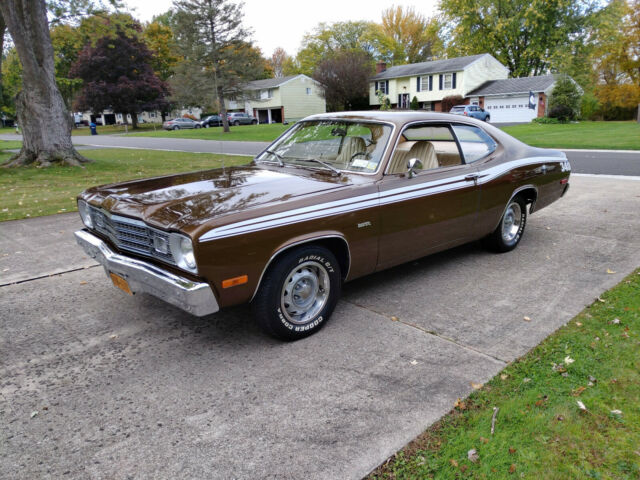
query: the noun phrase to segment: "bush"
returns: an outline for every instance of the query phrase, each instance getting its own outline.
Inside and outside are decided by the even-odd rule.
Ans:
[[[453,95],[451,96],[447,96],[442,99],[441,104],[442,108],[442,112],[449,112],[453,106],[464,104],[464,98],[459,95]]]
[[[411,111],[412,110],[418,110],[419,108],[419,104],[418,100],[416,96],[415,95],[411,101],[410,106]]]
[[[584,120],[595,120],[602,116],[599,113],[600,108],[600,104],[597,97],[592,94],[584,94],[582,97],[580,107],[580,118]]]
[[[549,99],[549,116],[553,118],[557,118],[562,121],[573,120],[577,118],[579,111],[581,95],[576,84],[567,75],[557,80]]]
[[[563,105],[556,105],[552,107],[551,106],[548,117],[556,119],[561,123],[565,123],[575,118],[575,113],[569,106]]]
[[[541,124],[557,124],[562,123],[556,118],[544,117],[540,117],[539,118],[535,118],[531,121],[534,123]]]

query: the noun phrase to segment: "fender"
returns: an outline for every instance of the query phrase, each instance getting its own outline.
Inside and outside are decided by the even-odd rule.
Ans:
[[[346,272],[342,275],[347,279],[351,265],[351,256],[349,244],[344,235],[338,232],[315,232],[298,237],[291,238],[276,248],[267,262],[264,267],[258,281],[254,292],[250,300],[251,302],[253,300],[260,286],[264,275],[271,264],[280,254],[293,247],[313,242],[319,240],[331,238],[339,239],[344,243],[347,250],[347,262],[348,266]]]
[[[506,203],[502,213],[499,218],[498,222],[493,229],[497,228],[505,213],[508,206],[515,196],[523,190],[532,189],[535,191],[535,197],[532,202],[530,208],[529,213],[533,213],[535,210],[535,203],[537,199],[538,195],[538,188],[534,185],[528,184],[519,187],[514,191],[509,199]]]

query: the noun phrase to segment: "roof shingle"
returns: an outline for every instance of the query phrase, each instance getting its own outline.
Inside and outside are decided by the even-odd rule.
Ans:
[[[548,75],[505,79],[499,80],[491,80],[486,82],[476,89],[468,93],[467,96],[481,96],[492,95],[509,94],[535,92],[540,92],[544,91],[552,85],[556,78],[552,73]]]
[[[272,78],[257,80],[252,81],[247,83],[246,88],[248,90],[253,90],[273,88],[277,87],[286,82],[298,76],[299,75],[292,75],[288,76],[276,78]]]
[[[471,56],[461,57],[410,64],[405,65],[393,66],[371,78],[373,80],[387,79],[411,76],[436,73],[457,71],[461,70],[478,59],[488,54],[485,53]]]

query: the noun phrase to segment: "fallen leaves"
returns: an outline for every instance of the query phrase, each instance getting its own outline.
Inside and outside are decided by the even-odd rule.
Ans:
[[[457,398],[457,399],[454,403],[454,409],[456,409],[461,410],[461,411],[466,409],[466,403],[459,398]]]
[[[483,384],[482,383],[478,383],[470,382],[471,385],[474,390],[478,390],[482,388]]]
[[[512,474],[516,471],[516,464],[511,464],[510,468],[509,469],[509,473]]]
[[[487,444],[489,441],[490,440],[486,438],[481,436],[479,439],[480,442],[484,444]]]
[[[580,410],[585,411],[587,411],[587,409],[585,405],[582,401],[579,400],[576,402]]]
[[[412,365],[416,365],[419,363],[415,360],[413,360],[409,363]]]
[[[524,315],[523,320],[529,322],[531,321],[531,318],[527,316],[525,316]]]
[[[566,356],[564,360],[564,363],[567,365],[574,363],[575,360],[570,357],[571,356]]]
[[[610,412],[615,415],[622,415],[623,412],[622,411],[618,409],[613,409],[615,410],[611,410]]]
[[[396,322],[399,321],[399,318],[395,316],[391,316],[390,320],[391,318],[391,322],[392,321]]]
[[[450,461],[449,461],[451,465],[455,468],[457,468],[459,464],[458,463],[455,459],[450,459]]]
[[[30,415],[30,418],[33,418],[37,416],[39,412],[37,411],[32,411]]]
[[[614,274],[617,272],[612,270],[608,268],[607,268],[606,273],[609,274]]]
[[[581,395],[586,389],[586,387],[582,386],[580,386],[572,391],[572,396],[576,397]]]
[[[517,450],[513,447],[509,447],[509,452],[510,454],[514,454]]]
[[[501,374],[500,377],[502,380],[506,380],[508,377],[508,375],[506,374]]]

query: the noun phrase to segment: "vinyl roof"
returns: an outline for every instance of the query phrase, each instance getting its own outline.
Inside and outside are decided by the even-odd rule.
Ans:
[[[485,53],[471,56],[461,57],[411,64],[395,66],[389,68],[383,72],[375,75],[371,80],[377,80],[428,74],[462,70],[463,68],[484,56],[489,54]]]
[[[488,81],[476,89],[466,94],[466,96],[481,96],[492,95],[509,94],[535,92],[541,92],[545,91],[554,83],[556,78],[552,73],[548,75],[494,80]]]

